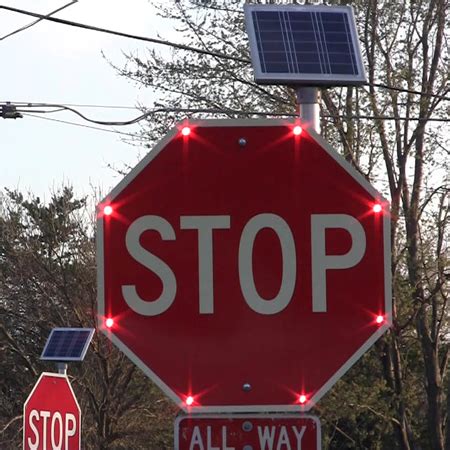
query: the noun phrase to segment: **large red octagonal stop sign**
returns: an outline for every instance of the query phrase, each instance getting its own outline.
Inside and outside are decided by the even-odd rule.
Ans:
[[[374,188],[313,131],[305,130],[298,136],[293,124],[277,121],[206,121],[189,124],[190,130],[176,127],[133,169],[99,206],[98,231],[99,323],[113,342],[174,400],[185,409],[211,411],[263,411],[309,409],[382,334],[391,322],[389,225],[388,204]],[[106,318],[115,321],[109,329],[106,325]]]

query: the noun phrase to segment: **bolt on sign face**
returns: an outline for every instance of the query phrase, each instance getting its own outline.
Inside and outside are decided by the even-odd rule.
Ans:
[[[51,373],[42,373],[24,405],[23,444],[24,450],[76,450],[81,448],[81,411],[69,381],[66,375]]]
[[[250,450],[274,450],[278,449],[295,450],[321,450],[321,429],[319,420],[315,416],[299,414],[275,414],[243,415],[235,414],[207,415],[197,414],[195,415],[181,415],[176,418],[174,430],[174,450]]]
[[[389,203],[319,135],[304,127],[298,134],[298,123],[268,120],[258,121],[211,121],[179,124],[111,191],[98,207],[98,304],[99,326],[111,340],[181,407],[188,411],[305,411],[311,408],[325,393],[390,326],[391,314]]]

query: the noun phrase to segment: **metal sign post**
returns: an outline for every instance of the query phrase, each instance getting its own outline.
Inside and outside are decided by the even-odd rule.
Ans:
[[[304,124],[309,128],[311,128],[318,134],[320,134],[320,107],[319,103],[321,97],[319,87],[313,87],[299,86],[296,91],[301,121]]]

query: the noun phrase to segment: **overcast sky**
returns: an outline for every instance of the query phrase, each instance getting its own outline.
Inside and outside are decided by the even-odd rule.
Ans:
[[[140,90],[125,79],[119,77],[101,54],[102,50],[117,66],[125,62],[122,52],[138,50],[143,51],[149,45],[133,40],[48,22],[42,21],[31,28],[0,41],[0,101],[109,105],[134,107],[139,102],[148,103],[152,95],[150,91]],[[118,175],[108,167],[108,163],[118,167],[138,162],[139,149],[122,141],[120,135],[31,117],[16,120],[0,118],[0,188],[16,188],[49,198],[50,192],[64,183],[71,183],[79,194],[91,192],[91,185],[107,190],[118,182]],[[54,16],[61,18],[134,34],[156,37],[158,32],[172,40],[176,38],[168,23],[157,18],[154,10],[148,0],[80,0]],[[70,0],[1,0],[0,4],[39,13],[46,14],[70,2]],[[120,109],[86,108],[75,107],[90,117],[100,120],[127,120],[139,115],[139,111]],[[0,38],[36,19],[0,9]],[[70,113],[45,114],[45,117],[95,126]],[[138,126],[114,127],[119,131],[134,133],[140,130]]]

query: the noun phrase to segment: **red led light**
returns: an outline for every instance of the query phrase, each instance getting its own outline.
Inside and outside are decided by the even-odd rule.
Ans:
[[[104,207],[103,211],[104,215],[107,215],[108,216],[112,214],[113,210],[113,208],[109,205],[108,205]]]
[[[374,204],[373,208],[372,208],[375,213],[380,213],[382,211],[382,207],[381,204],[377,203],[378,204]]]
[[[301,126],[298,125],[293,128],[293,134],[297,136],[299,136],[302,132],[303,130]]]
[[[192,396],[188,396],[185,401],[185,402],[187,406],[191,406],[194,402],[194,398]]]
[[[306,396],[302,394],[302,395],[299,396],[299,403],[301,404],[305,404],[307,400]]]
[[[376,318],[376,322],[377,324],[381,324],[383,323],[385,319],[384,320],[384,316],[380,315],[379,314]]]
[[[105,324],[107,328],[111,328],[114,324],[114,320],[111,318],[107,318],[105,322]]]
[[[186,126],[182,128],[181,133],[184,136],[188,136],[191,132],[191,128],[187,126]]]

